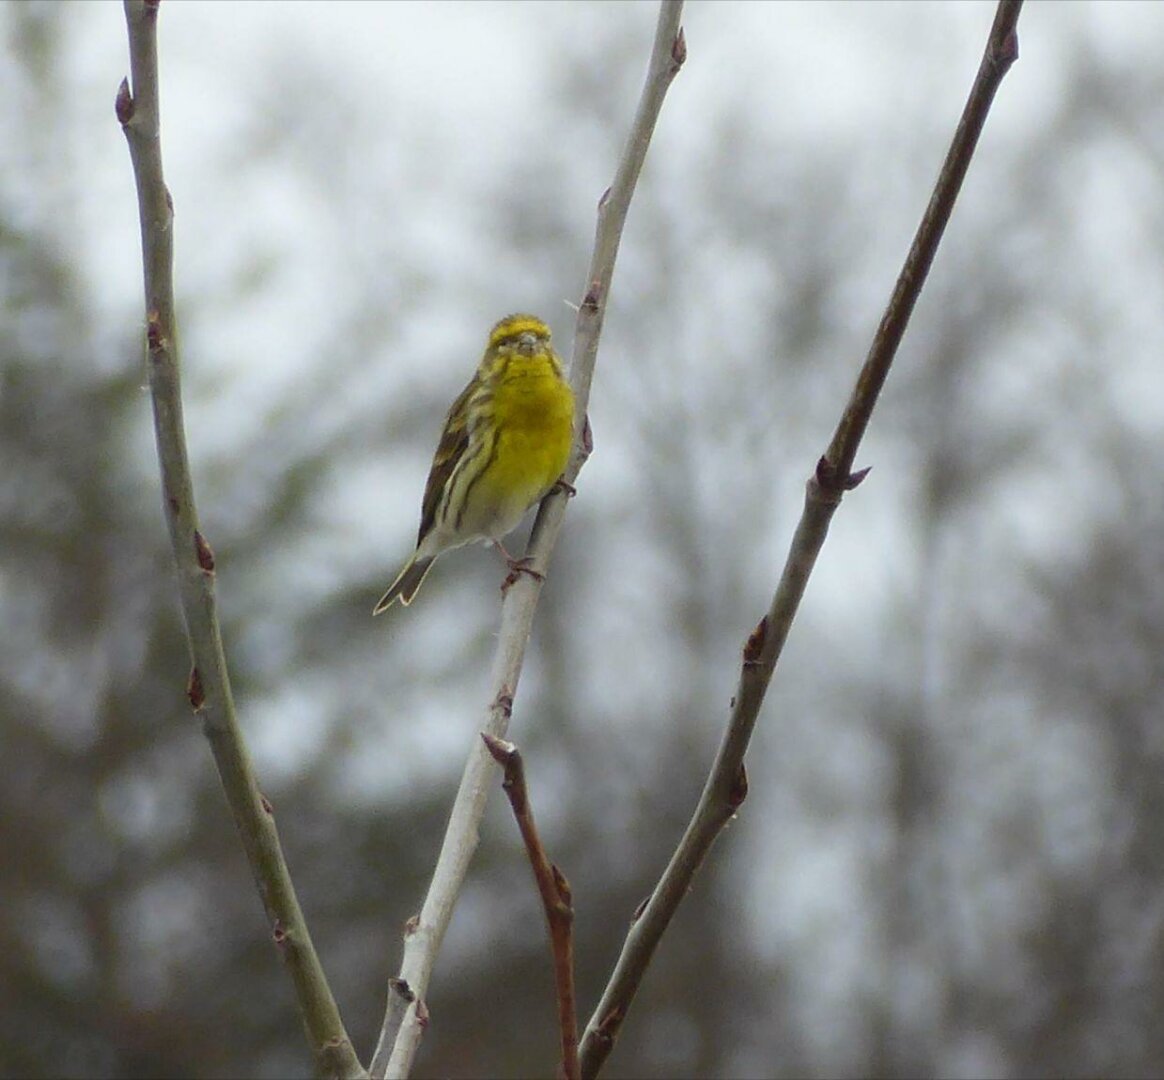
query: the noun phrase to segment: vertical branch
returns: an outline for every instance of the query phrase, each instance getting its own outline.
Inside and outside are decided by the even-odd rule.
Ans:
[[[287,964],[318,1075],[333,1077],[363,1076],[309,935],[280,846],[271,805],[261,793],[236,718],[216,607],[214,555],[198,524],[184,430],[172,278],[173,208],[162,170],[157,43],[158,0],[125,0],[132,82],[123,79],[114,106],[127,140],[138,196],[145,286],[147,359],[165,516],[175,557],[192,667],[186,695],[200,718],[271,927],[272,937]]]
[[[858,485],[869,470],[850,471],[866,427],[928,273],[997,90],[1018,53],[1016,26],[1022,0],[1000,0],[983,59],[936,185],[866,359],[830,445],[807,484],[805,506],[768,613],[760,621],[744,647],[739,681],[727,727],[694,814],[664,873],[641,912],[637,912],[609,982],[584,1034],[581,1050],[582,1077],[595,1077],[607,1058],[655,950],[696,873],[718,835],[747,796],[744,756],[765,694],[834,513],[844,492]]]
[[[522,756],[513,743],[484,734],[483,739],[490,754],[503,770],[503,784],[521,834],[546,916],[554,970],[562,1053],[561,1070],[564,1080],[579,1080],[578,1036],[574,984],[573,933],[574,913],[569,883],[558,867],[550,862],[538,834],[528,793]]]
[[[575,391],[575,452],[564,479],[572,483],[590,452],[586,410],[606,302],[626,216],[665,95],[687,54],[680,22],[683,0],[661,0],[653,48],[637,111],[612,186],[600,200],[595,242],[586,292],[579,310],[571,366],[571,382]],[[415,997],[398,1026],[394,1019],[400,1010],[387,1008],[373,1062],[372,1076],[407,1077],[423,1034],[424,1001],[435,961],[478,840],[478,833],[496,766],[481,743],[474,743],[467,759],[433,877],[420,914],[406,928],[400,980]],[[491,696],[483,728],[488,735],[505,736],[542,582],[531,575],[520,575],[508,590],[502,606],[500,632],[491,675]],[[544,577],[564,519],[567,495],[559,486],[541,502],[526,555],[532,568]]]

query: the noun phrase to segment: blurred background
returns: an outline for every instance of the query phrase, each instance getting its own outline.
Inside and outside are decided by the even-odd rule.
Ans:
[[[874,471],[838,512],[747,758],[752,790],[667,934],[608,1066],[609,1076],[1152,1076],[1164,1073],[1164,441],[1164,5],[1030,4],[1020,20],[1020,59],[1004,83],[953,220],[857,463]],[[372,621],[369,610],[413,546],[424,479],[446,407],[469,375],[493,320],[514,309],[542,313],[568,355],[600,194],[610,181],[641,85],[657,12],[653,4],[224,4],[165,2],[160,25],[165,166],[174,201],[187,428],[202,525],[217,555],[220,607],[239,711],[321,955],[360,1055],[369,1060],[406,918],[419,908],[464,759],[484,711],[502,571],[497,554],[477,546],[441,561],[414,607]],[[986,41],[994,5],[690,3],[685,18],[690,59],[668,97],[624,235],[590,407],[595,439],[541,602],[513,720],[547,847],[575,888],[580,1008],[588,1018],[630,921],[682,832],[727,716],[743,640],[771,598],[814,461],[828,442],[934,181]],[[188,663],[162,512],[145,375],[139,237],[131,170],[112,100],[128,64],[121,4],[9,2],[0,7],[0,628],[0,1075],[299,1077],[311,1072],[294,1006],[204,741],[183,696]],[[499,792],[435,974],[418,1076],[550,1075],[556,1064],[555,1004],[541,911],[509,810]]]

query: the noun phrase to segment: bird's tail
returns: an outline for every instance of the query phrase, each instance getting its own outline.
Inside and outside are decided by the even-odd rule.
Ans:
[[[412,602],[436,557],[418,558],[414,555],[405,565],[395,580],[373,609],[373,616],[378,615],[385,611],[398,599],[404,607]]]

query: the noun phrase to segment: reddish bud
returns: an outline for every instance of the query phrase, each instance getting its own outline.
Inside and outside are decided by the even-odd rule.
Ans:
[[[130,122],[134,116],[135,102],[130,89],[128,79],[124,77],[119,86],[115,99],[115,112],[118,120],[123,127]]]
[[[200,569],[208,575],[213,575],[215,568],[215,561],[213,551],[201,533],[196,530],[194,534],[196,555]]]
[[[191,670],[186,689],[186,694],[194,713],[200,711],[205,701],[205,694],[199,669],[195,666]]]
[[[760,621],[750,635],[745,644],[743,651],[743,665],[748,666],[753,666],[759,663],[764,646],[768,627],[766,614]]]
[[[748,780],[745,765],[741,763],[728,796],[729,805],[733,812],[739,808],[746,798],[748,793]]]

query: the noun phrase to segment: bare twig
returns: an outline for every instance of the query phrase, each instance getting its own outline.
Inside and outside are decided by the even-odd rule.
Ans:
[[[858,485],[868,471],[851,472],[856,453],[946,226],[997,89],[1017,55],[1016,25],[1022,0],[1001,0],[978,73],[935,188],[852,394],[828,448],[808,482],[804,507],[772,604],[744,646],[742,668],[729,722],[695,812],[670,862],[644,908],[636,914],[616,967],[586,1030],[581,1049],[582,1076],[594,1077],[608,1056],[653,953],[714,840],[747,795],[747,782],[743,761],[763,698],[835,511],[844,492]]]
[[[270,804],[260,792],[236,718],[216,608],[214,555],[198,526],[184,431],[172,282],[172,205],[162,170],[156,36],[158,0],[125,0],[132,81],[123,80],[115,100],[116,113],[126,136],[137,186],[143,249],[148,365],[165,515],[176,560],[182,605],[193,666],[186,694],[201,719],[277,945],[290,971],[317,1074],[330,1077],[366,1076],[352,1048],[307,929],[280,846]]]
[[[550,938],[558,1006],[562,1053],[562,1074],[566,1080],[579,1080],[578,1037],[574,989],[573,940],[574,913],[570,886],[558,867],[549,861],[536,828],[525,779],[522,756],[513,743],[483,733],[482,737],[491,755],[504,770],[503,784],[524,842],[545,912]]]
[[[606,303],[626,216],[666,91],[685,59],[686,47],[680,24],[683,0],[662,0],[647,75],[633,124],[612,185],[600,201],[595,243],[585,296],[578,312],[570,376],[575,392],[575,451],[564,479],[572,485],[589,452],[589,429],[585,419],[590,387]],[[470,750],[432,880],[421,911],[406,934],[401,974],[418,997],[396,1035],[384,1024],[374,1060],[382,1062],[384,1046],[394,1044],[385,1075],[373,1070],[375,1076],[407,1077],[423,1031],[416,1018],[428,987],[434,963],[478,839],[478,830],[489,793],[491,775],[496,765],[479,742]],[[491,675],[492,698],[483,727],[491,736],[505,736],[542,582],[532,575],[522,574],[507,591],[502,606],[500,632]],[[530,567],[544,576],[564,518],[568,491],[560,486],[542,500],[526,554]]]

